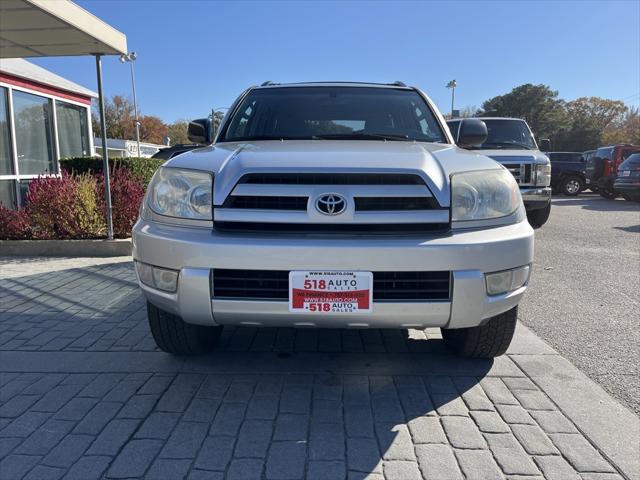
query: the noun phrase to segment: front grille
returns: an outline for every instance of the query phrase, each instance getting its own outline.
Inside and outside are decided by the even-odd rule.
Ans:
[[[504,164],[504,167],[508,169],[512,174],[519,185],[530,185],[532,182],[532,164]]]
[[[395,234],[418,232],[449,231],[449,210],[440,206],[425,182],[419,175],[412,173],[336,173],[262,172],[243,175],[222,204],[214,207],[214,224],[217,229],[231,231],[302,233],[350,233]],[[316,211],[315,203],[323,195],[332,193],[345,197],[347,216],[325,217]]]
[[[416,271],[412,272],[373,272],[373,302],[414,302],[449,301],[451,297],[451,274],[447,271]],[[288,271],[268,270],[213,269],[213,297],[219,299],[250,300],[265,300],[288,301]]]
[[[247,209],[291,210],[300,211],[305,211],[307,208],[308,197],[265,196],[229,196],[222,207],[226,208]]]
[[[424,185],[424,181],[419,176],[411,174],[398,174],[348,173],[333,174],[315,173],[251,173],[243,176],[238,183],[241,184],[270,184],[303,185]]]
[[[355,211],[367,211],[420,210],[429,210],[439,207],[432,197],[354,197]]]

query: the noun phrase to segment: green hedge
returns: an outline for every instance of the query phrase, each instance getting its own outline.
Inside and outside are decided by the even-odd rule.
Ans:
[[[166,160],[150,158],[128,157],[117,157],[113,158],[109,158],[109,164],[111,168],[124,168],[136,177],[140,178],[146,186],[155,172]],[[94,174],[103,172],[103,162],[102,158],[94,157],[73,157],[59,160],[62,169],[67,172],[77,174],[90,173]]]

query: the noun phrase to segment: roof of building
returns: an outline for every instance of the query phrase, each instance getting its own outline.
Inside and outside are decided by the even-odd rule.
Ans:
[[[97,93],[49,71],[39,66],[20,58],[4,58],[0,60],[0,72],[1,72],[28,80],[36,82],[63,90],[95,98],[99,97]]]

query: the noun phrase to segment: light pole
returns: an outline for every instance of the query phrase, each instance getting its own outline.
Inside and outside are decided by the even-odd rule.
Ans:
[[[457,82],[454,78],[454,80],[449,81],[446,86],[446,88],[450,88],[452,89],[451,108],[451,117],[453,118],[454,105],[455,93],[455,89],[457,86]]]
[[[135,78],[134,69],[134,62],[137,58],[137,55],[135,51],[133,51],[127,54],[123,54],[120,56],[120,60],[122,63],[129,62],[131,67],[131,72],[132,86],[134,106],[135,122],[136,131],[137,153],[138,158],[141,156],[140,145],[140,135],[139,130],[140,124],[138,118],[138,112],[136,94]]]

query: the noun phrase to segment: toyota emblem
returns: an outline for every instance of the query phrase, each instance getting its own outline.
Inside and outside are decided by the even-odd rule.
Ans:
[[[325,215],[332,216],[338,215],[342,213],[346,210],[347,205],[347,201],[343,196],[336,194],[325,194],[318,197],[315,202],[315,206],[317,211]]]

